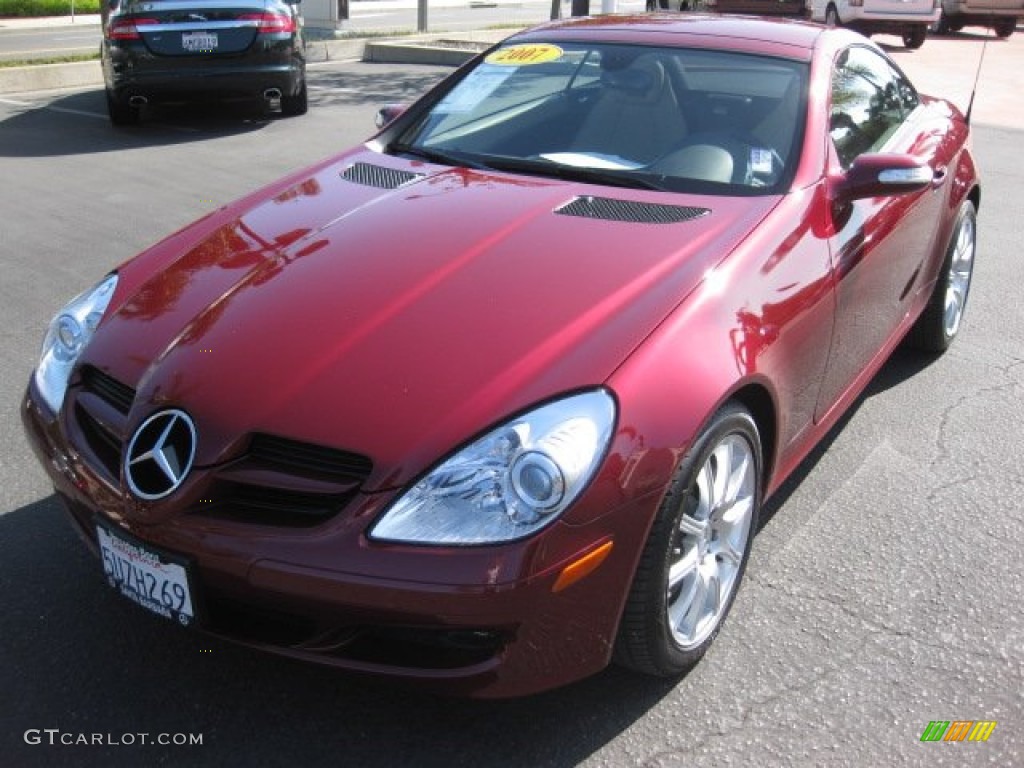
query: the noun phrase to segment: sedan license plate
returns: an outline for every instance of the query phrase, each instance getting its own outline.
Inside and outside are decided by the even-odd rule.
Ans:
[[[214,32],[186,32],[182,34],[182,49],[188,52],[211,52],[216,50],[218,46],[218,35]]]
[[[97,537],[103,568],[109,584],[120,592],[122,596],[155,613],[186,626],[194,622],[195,614],[187,567],[184,561],[167,555],[135,540],[131,540],[97,522]]]

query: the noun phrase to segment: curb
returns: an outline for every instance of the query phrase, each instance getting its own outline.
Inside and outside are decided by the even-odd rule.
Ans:
[[[373,41],[363,39],[315,41],[307,43],[307,63],[356,59],[380,63],[432,64],[436,65],[459,66],[485,48],[517,31],[510,30],[459,33],[459,40],[443,40],[436,36],[411,37],[398,40]],[[101,86],[103,82],[102,69],[98,59],[81,62],[34,65],[19,67],[0,68],[0,94],[93,86]]]

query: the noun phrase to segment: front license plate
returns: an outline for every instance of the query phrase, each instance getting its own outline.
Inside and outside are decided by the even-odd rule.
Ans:
[[[218,37],[217,33],[205,32],[187,32],[182,34],[182,49],[189,52],[211,52],[216,50],[218,46]]]
[[[195,620],[195,614],[187,567],[184,562],[134,540],[130,540],[97,522],[96,529],[103,569],[109,584],[130,600],[157,614],[187,626]]]

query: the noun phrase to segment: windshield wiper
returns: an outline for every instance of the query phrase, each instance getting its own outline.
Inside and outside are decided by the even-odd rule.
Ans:
[[[648,177],[639,175],[629,171],[616,171],[567,165],[544,159],[539,160],[489,155],[482,159],[457,152],[427,148],[408,144],[396,143],[389,147],[390,152],[410,155],[438,164],[467,167],[477,170],[495,170],[613,186],[666,192],[666,187],[657,183]]]
[[[427,148],[401,143],[395,143],[388,148],[391,153],[399,153],[413,156],[437,164],[470,168],[478,170],[486,170],[488,166],[462,153]]]
[[[666,187],[662,186],[645,175],[638,175],[631,171],[616,171],[561,164],[547,159],[531,160],[499,156],[488,156],[485,162],[487,167],[496,170],[559,178],[559,179],[612,186],[659,191],[666,191]]]

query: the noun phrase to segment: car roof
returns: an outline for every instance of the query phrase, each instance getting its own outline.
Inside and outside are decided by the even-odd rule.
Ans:
[[[598,41],[682,47],[712,48],[780,56],[805,61],[810,60],[813,49],[827,30],[823,25],[787,19],[746,16],[697,14],[638,14],[575,18],[547,23],[511,37],[507,42],[525,42],[531,40],[559,40]]]

